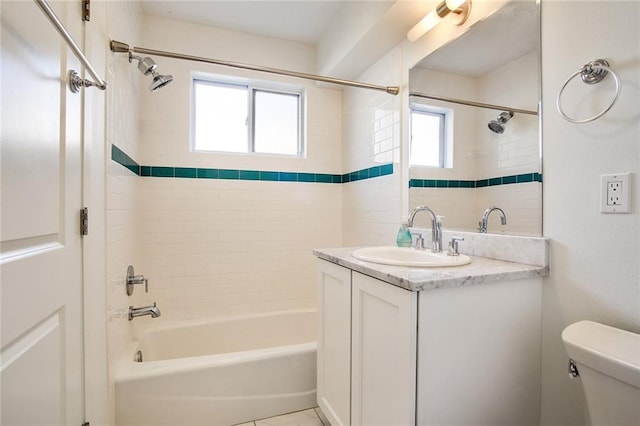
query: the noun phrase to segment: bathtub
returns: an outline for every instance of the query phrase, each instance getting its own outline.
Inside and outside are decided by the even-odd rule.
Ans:
[[[161,323],[162,319],[147,321],[153,327],[140,332],[128,346],[116,364],[114,373],[116,422],[118,426],[149,425],[195,425],[226,426],[309,408],[316,406],[316,310],[296,310],[204,322],[187,322]],[[133,359],[140,350],[143,362],[137,362]]]

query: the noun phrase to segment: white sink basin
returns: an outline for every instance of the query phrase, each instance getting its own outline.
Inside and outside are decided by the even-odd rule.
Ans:
[[[461,254],[457,256],[448,256],[446,252],[438,253],[434,253],[429,250],[417,250],[413,248],[407,248],[391,246],[383,246],[381,247],[368,247],[355,250],[352,254],[354,258],[365,261],[370,262],[389,265],[421,267],[449,267],[465,265],[471,263],[471,257]]]

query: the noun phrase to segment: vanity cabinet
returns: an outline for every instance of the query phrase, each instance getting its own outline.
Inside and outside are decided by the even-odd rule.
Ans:
[[[333,426],[344,425],[410,425],[415,423],[415,382],[416,378],[415,361],[416,347],[417,293],[392,286],[384,282],[319,259],[318,264],[318,312],[319,316],[317,386],[318,404]]]
[[[318,403],[332,425],[372,426],[377,425],[433,425],[456,424],[491,425],[498,424],[538,425],[540,420],[540,278],[505,279],[474,285],[418,291],[411,291],[325,260],[318,259]]]

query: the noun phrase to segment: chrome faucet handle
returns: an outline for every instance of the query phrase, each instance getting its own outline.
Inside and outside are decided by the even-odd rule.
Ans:
[[[411,233],[412,237],[414,234],[416,237],[414,248],[418,250],[425,250],[425,241],[422,233]]]
[[[134,285],[137,284],[144,284],[145,288],[145,292],[148,293],[148,279],[145,278],[144,275],[135,275],[134,269],[132,265],[129,265],[127,269],[126,282],[126,291],[128,296],[133,295]]]
[[[432,223],[433,230],[432,228],[432,252],[437,253],[442,252],[442,220],[445,216],[437,215]]]
[[[447,255],[450,256],[459,256],[459,241],[464,241],[463,237],[452,236],[450,240]]]

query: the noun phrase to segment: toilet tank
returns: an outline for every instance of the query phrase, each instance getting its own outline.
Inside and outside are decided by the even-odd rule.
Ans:
[[[586,398],[589,417],[592,425],[640,425],[640,335],[590,321],[581,321],[568,326],[561,335],[568,355],[577,365]]]

